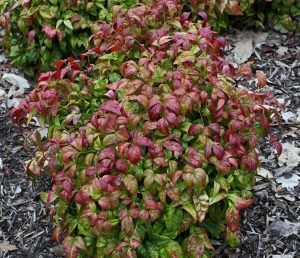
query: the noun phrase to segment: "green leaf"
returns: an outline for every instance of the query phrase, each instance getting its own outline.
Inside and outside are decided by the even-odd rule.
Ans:
[[[74,231],[77,226],[78,226],[79,222],[77,219],[73,219],[73,221],[72,219],[69,225],[68,232],[68,234],[70,234]]]
[[[142,258],[159,258],[159,254],[157,250],[156,250],[154,245],[151,242],[147,241],[146,241],[139,251],[139,256]]]
[[[48,198],[48,193],[44,192],[40,192],[40,199],[44,202],[46,203]]]
[[[210,206],[222,200],[226,197],[226,194],[224,193],[218,193],[210,197],[209,198],[209,204]]]
[[[56,24],[56,29],[58,29],[60,25],[64,22],[62,19],[59,19]]]
[[[71,22],[69,21],[71,20],[64,20],[63,22],[65,26],[72,30],[73,30],[73,27]]]
[[[155,70],[152,76],[151,81],[154,83],[161,83],[165,81],[164,75],[165,77],[166,72],[165,70],[158,66],[155,69]]]
[[[51,19],[55,17],[58,10],[58,7],[52,6],[50,7],[46,5],[41,5],[39,8],[39,12],[42,17],[46,19]]]
[[[166,228],[167,229],[162,232],[162,235],[166,236],[172,239],[174,239],[178,236],[180,229],[181,224],[183,217],[183,213],[180,207],[176,207],[172,208],[169,207],[166,211],[164,217]]]
[[[194,221],[197,221],[197,216],[195,208],[193,204],[191,203],[189,203],[182,206],[182,208],[186,211],[193,217]]]
[[[190,62],[195,60],[195,58],[194,54],[190,51],[183,51],[176,59],[174,62],[174,64],[181,64],[181,63],[189,61]]]

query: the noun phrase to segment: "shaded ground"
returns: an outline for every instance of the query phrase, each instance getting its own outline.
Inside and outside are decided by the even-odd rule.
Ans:
[[[231,250],[220,244],[216,243],[217,257],[243,257],[247,258],[258,257],[288,258],[292,257],[300,258],[300,239],[298,235],[299,230],[297,226],[300,220],[300,190],[299,181],[292,176],[300,175],[299,163],[300,159],[297,153],[292,152],[284,153],[282,158],[278,159],[274,154],[270,146],[262,143],[259,147],[263,170],[260,170],[256,186],[254,190],[254,204],[244,212],[240,230],[241,240],[241,245],[239,249]],[[22,133],[10,122],[8,115],[8,109],[3,106],[0,109],[0,250],[8,249],[13,250],[6,253],[0,251],[0,258],[17,257],[32,257],[45,258],[56,257],[60,254],[51,239],[51,226],[44,205],[39,199],[39,192],[49,189],[50,181],[45,177],[33,182],[27,178],[23,171],[23,162],[30,157],[31,152],[25,152],[22,147],[24,138]],[[285,119],[284,125],[281,129],[274,123],[273,130],[281,135],[283,143],[290,144],[284,146],[294,146],[296,152],[300,145],[300,78],[300,35],[293,36],[281,35],[271,32],[263,42],[257,43],[249,60],[254,64],[252,68],[262,70],[268,75],[269,85],[281,103],[286,109],[283,115]],[[0,75],[11,70],[9,65],[0,65]],[[254,80],[239,83],[252,89],[255,84]],[[279,228],[273,222],[287,220],[293,224],[282,224]],[[294,184],[287,184],[286,178],[294,178]],[[6,87],[0,79],[0,88]],[[228,54],[232,51],[230,47],[225,53]],[[0,105],[4,103],[4,98],[0,99]],[[239,33],[235,37],[239,39]]]

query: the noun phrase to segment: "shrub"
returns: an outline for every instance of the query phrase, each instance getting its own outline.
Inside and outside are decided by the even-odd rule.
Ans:
[[[20,1],[4,0],[0,5],[0,14],[3,14],[5,10],[10,9],[10,17],[7,13],[1,17],[0,25],[6,27],[6,33],[4,44],[12,60],[12,64],[18,66],[23,66],[27,75],[34,76],[37,70],[47,71],[51,68],[52,64],[55,60],[62,59],[70,55],[77,56],[88,48],[89,44],[89,38],[91,34],[89,25],[98,19],[111,21],[112,15],[112,5],[119,4],[127,8],[139,2],[138,0],[99,0],[95,1],[79,0],[52,0],[48,1],[42,0],[24,0]],[[265,0],[252,0],[234,1],[222,0],[218,2],[213,1],[193,0],[186,0],[184,3],[184,10],[193,11],[196,16],[197,12],[205,10],[208,14],[210,23],[216,31],[223,29],[228,27],[229,21],[245,24],[249,24],[249,17],[255,17],[254,22],[258,25],[262,26],[268,21],[274,24],[275,29],[300,30],[299,24],[300,8],[299,1],[293,0],[275,0],[271,1]]]
[[[37,115],[41,124],[49,124],[48,142],[42,144],[37,131],[28,136],[38,147],[33,159],[26,164],[26,172],[35,178],[45,171],[53,178],[53,186],[50,192],[41,194],[42,198],[52,205],[51,214],[57,225],[54,235],[56,242],[63,238],[67,257],[209,257],[213,255],[213,247],[208,238],[226,238],[231,247],[238,244],[238,228],[241,210],[252,204],[252,190],[259,161],[255,149],[259,139],[268,136],[272,113],[278,114],[273,105],[277,103],[267,91],[250,92],[235,87],[235,78],[251,74],[251,68],[243,64],[237,69],[220,55],[220,51],[226,41],[215,34],[207,24],[207,15],[201,12],[198,20],[182,11],[182,2],[174,0],[158,0],[132,8],[126,14],[116,9],[111,23],[99,22],[93,28],[96,32],[93,37],[95,47],[81,55],[82,60],[70,58],[56,62],[56,71],[41,74],[37,86],[20,106],[12,111],[13,120],[21,125]],[[257,70],[258,83],[261,88],[266,84],[266,76]],[[279,153],[281,149],[275,137],[270,135],[270,140]]]
[[[231,1],[226,0],[214,1],[190,0],[191,3],[196,12],[202,4],[201,9],[207,12],[211,23],[215,30],[219,31],[221,29],[227,28],[230,22],[245,25],[254,25],[264,27],[267,23],[276,30],[300,31],[300,2],[296,0],[237,0]]]
[[[93,21],[100,20],[111,20],[112,16],[111,12],[114,5],[118,4],[126,8],[138,3],[138,0],[98,0],[94,1],[80,0],[26,0],[18,1],[4,0],[0,6],[1,13],[10,8],[9,17],[6,13],[6,21],[2,21],[3,25],[6,25],[6,40],[4,43],[12,60],[13,65],[24,67],[26,73],[31,76],[34,76],[37,69],[44,71],[49,70],[55,60],[61,59],[70,55],[77,56],[88,48],[90,34],[90,25]]]

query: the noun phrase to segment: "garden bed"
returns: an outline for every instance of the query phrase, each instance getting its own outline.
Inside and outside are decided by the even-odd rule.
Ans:
[[[300,176],[299,162],[300,138],[300,50],[299,46],[300,35],[287,35],[267,32],[267,38],[257,43],[253,42],[252,56],[247,61],[253,63],[253,68],[263,70],[269,79],[269,85],[285,109],[283,116],[284,122],[281,128],[277,125],[273,124],[273,130],[278,132],[281,137],[284,149],[282,155],[279,159],[275,157],[269,145],[261,143],[259,149],[262,168],[257,178],[257,184],[254,189],[254,204],[248,209],[244,211],[240,229],[241,243],[240,249],[232,250],[228,249],[224,243],[214,241],[217,257],[295,257],[300,257],[300,240],[297,234],[300,228],[300,188],[299,184]],[[62,249],[52,242],[52,225],[47,215],[47,210],[39,198],[39,192],[48,190],[51,182],[45,175],[33,183],[23,172],[23,162],[30,158],[31,152],[23,149],[24,135],[10,122],[9,109],[2,105],[0,109],[0,257],[56,257],[62,255]],[[6,62],[0,65],[1,78],[4,73],[19,73]],[[229,42],[232,46],[241,40],[240,33],[231,32],[230,38],[236,38],[236,41]],[[241,83],[252,89],[255,80]],[[1,79],[0,89],[9,90]],[[229,55],[233,52],[233,48],[228,48],[225,54]],[[0,99],[0,105],[5,103],[5,98]]]

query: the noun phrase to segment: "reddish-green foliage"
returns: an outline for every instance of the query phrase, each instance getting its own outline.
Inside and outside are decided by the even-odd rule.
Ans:
[[[52,207],[51,215],[58,224],[53,236],[57,242],[63,237],[67,257],[210,257],[214,253],[209,238],[226,238],[230,245],[235,246],[238,242],[237,232],[240,218],[240,211],[252,204],[252,189],[259,161],[255,148],[260,138],[268,136],[272,113],[278,114],[273,106],[276,102],[269,93],[261,91],[251,92],[235,87],[235,78],[251,74],[251,69],[245,64],[236,69],[219,54],[225,43],[224,38],[218,36],[208,27],[206,14],[200,13],[198,19],[182,11],[182,2],[174,0],[158,0],[146,5],[140,5],[124,13],[116,9],[112,23],[99,22],[94,28],[94,48],[81,55],[82,60],[70,58],[56,62],[57,71],[41,74],[37,87],[20,106],[12,111],[14,121],[21,124],[31,120],[32,116],[37,115],[41,123],[49,125],[49,140],[41,145],[38,132],[31,134],[29,138],[39,147],[33,159],[26,164],[27,174],[35,177],[46,171],[53,179],[53,186],[50,192],[42,196]],[[281,147],[273,135],[270,140],[279,153]],[[258,71],[260,87],[265,83],[263,74]]]

